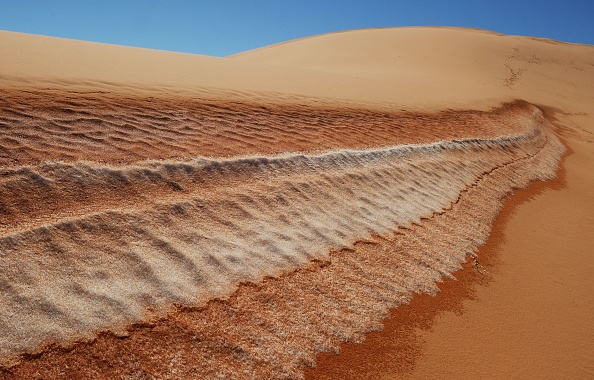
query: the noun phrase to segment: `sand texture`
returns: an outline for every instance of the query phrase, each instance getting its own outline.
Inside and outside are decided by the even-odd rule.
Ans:
[[[459,270],[485,272],[478,263],[505,200],[516,189],[556,178],[561,157],[592,153],[594,99],[594,51],[592,47],[470,30],[439,28],[408,28],[346,32],[293,41],[222,59],[0,32],[0,49],[8,54],[0,62],[0,378],[304,378],[304,367],[315,367],[321,352],[339,352],[346,342],[362,343],[369,332],[382,329],[383,319],[415,302],[419,294],[437,295],[441,280],[453,281]],[[334,367],[323,360],[318,374],[308,369],[307,377],[343,378],[342,368],[353,376],[392,378],[425,369],[420,377],[435,376],[441,367],[399,366],[396,372],[378,355],[371,373],[340,361]],[[591,249],[573,252],[583,256],[588,270]],[[582,147],[573,146],[571,133],[580,134]],[[581,212],[593,209],[586,197]],[[574,286],[587,289],[585,276]],[[584,335],[585,352],[594,352]],[[401,327],[414,320],[399,319]],[[529,257],[537,245],[522,253]],[[591,317],[577,322],[587,326]]]

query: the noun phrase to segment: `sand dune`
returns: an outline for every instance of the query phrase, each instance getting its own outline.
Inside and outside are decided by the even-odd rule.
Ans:
[[[570,100],[551,103],[567,86],[553,87],[569,77],[556,75],[571,63],[579,73],[594,71],[590,48],[458,29],[414,28],[346,32],[295,41],[220,59],[0,32],[0,49],[12,52],[0,68],[0,281],[0,364],[5,378],[56,378],[66,373],[71,377],[104,378],[139,376],[174,377],[301,378],[304,365],[314,365],[317,352],[336,351],[342,341],[362,341],[366,333],[379,328],[389,309],[407,303],[415,292],[437,293],[435,282],[451,275],[484,244],[505,197],[514,189],[527,186],[530,181],[553,179],[564,150],[555,127],[536,104],[555,104],[586,113],[592,105],[571,104]],[[585,97],[593,76],[583,74],[586,85],[572,90]],[[424,40],[422,55],[412,48]]]
[[[560,152],[560,145],[548,130],[539,109],[526,105],[513,107],[502,117],[500,133],[507,129],[516,133],[493,138],[472,138],[360,151],[342,150],[315,156],[297,155],[175,162],[148,161],[141,165],[110,167],[81,163],[71,164],[54,162],[4,171],[2,186],[4,212],[2,277],[9,280],[2,314],[7,338],[1,346],[4,354],[27,352],[54,340],[68,342],[104,329],[120,328],[142,319],[149,308],[162,308],[173,302],[200,305],[213,298],[228,296],[239,283],[288,272],[308,263],[311,259],[326,260],[329,250],[350,246],[357,240],[384,235],[451,207],[463,190],[497,168],[532,158],[546,146],[550,167],[533,175],[550,176]],[[447,261],[461,262],[464,251],[475,247],[466,247]],[[437,271],[446,275],[457,267],[451,263]]]

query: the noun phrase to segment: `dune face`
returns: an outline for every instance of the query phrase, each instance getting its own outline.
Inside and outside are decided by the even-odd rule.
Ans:
[[[223,60],[53,39],[57,51],[45,48],[33,53],[13,46],[39,47],[44,38],[6,33],[0,35],[2,49],[15,49],[0,75],[0,364],[4,378],[56,378],[62,376],[97,378],[153,376],[159,378],[301,378],[304,365],[314,365],[317,352],[336,351],[342,341],[362,341],[366,333],[379,328],[389,309],[408,302],[415,292],[436,293],[435,281],[451,276],[485,242],[503,199],[514,189],[527,186],[530,181],[553,179],[564,147],[539,107],[505,93],[525,70],[510,69],[513,78],[466,109],[448,109],[472,100],[472,94],[458,95],[437,107],[417,101],[416,107],[403,107],[385,86],[399,82],[382,71],[369,70],[368,78],[352,77],[370,64],[348,59],[349,64],[331,66],[328,60],[284,64],[274,50],[292,51],[291,43]],[[125,66],[105,71],[110,58],[138,63],[151,58],[143,72]],[[58,51],[86,64],[84,71],[71,62],[52,65]],[[303,43],[317,43],[335,35],[292,43],[300,56]],[[468,32],[471,40],[504,38],[486,34]],[[349,33],[338,37],[337,51],[350,54],[341,47]],[[351,41],[355,44],[369,32],[361,32]],[[388,59],[379,62],[387,71],[392,63]],[[373,75],[388,78],[374,83]]]
[[[309,260],[329,260],[328,251],[350,246],[358,240],[390,235],[394,231],[450,208],[467,188],[499,168],[543,156],[551,161],[532,175],[536,178],[551,176],[561,149],[538,108],[525,104],[513,104],[491,113],[460,114],[467,124],[478,123],[471,137],[441,141],[447,135],[470,134],[470,128],[431,128],[431,122],[446,121],[453,115],[424,116],[430,127],[416,135],[410,132],[414,117],[368,112],[365,119],[356,112],[321,110],[294,112],[293,126],[301,121],[306,125],[291,135],[282,123],[290,117],[271,111],[251,110],[242,104],[198,112],[193,116],[209,126],[215,113],[226,129],[240,110],[246,117],[241,129],[249,137],[250,117],[267,137],[295,147],[313,134],[337,136],[350,136],[370,125],[365,145],[395,144],[407,139],[410,143],[363,150],[337,150],[318,154],[288,153],[278,156],[250,156],[231,158],[199,158],[202,139],[205,152],[225,152],[233,147],[233,142],[220,141],[235,136],[228,131],[223,139],[207,139],[199,122],[185,121],[199,130],[185,138],[167,138],[176,129],[152,114],[155,101],[146,110],[111,107],[109,117],[99,110],[96,117],[83,107],[50,105],[45,111],[37,97],[32,105],[20,99],[17,111],[5,106],[6,119],[23,130],[17,134],[23,151],[43,155],[46,146],[48,159],[56,159],[31,166],[32,156],[15,154],[10,157],[17,162],[3,171],[2,276],[7,282],[2,312],[6,340],[1,347],[5,357],[36,350],[53,340],[65,343],[142,320],[150,309],[166,309],[173,303],[202,306],[209,300],[230,295],[240,283],[288,272],[307,265]],[[175,152],[175,147],[198,158],[189,161],[149,160],[127,163],[110,152],[113,145],[122,152],[136,152],[133,136],[122,142],[111,137],[118,134],[105,119],[124,120],[129,117],[157,119],[157,123],[138,121],[132,132],[153,143],[150,153],[155,158]],[[433,281],[455,269],[474,246],[467,243],[428,274]],[[45,142],[52,140],[50,125],[72,126],[82,132],[64,131],[63,150]],[[267,146],[255,138],[235,141],[241,154],[258,153],[258,145]],[[97,153],[120,164],[57,161],[74,156],[94,158]],[[324,118],[333,121],[316,132],[315,123]],[[91,138],[95,130],[105,132],[105,139]],[[36,121],[18,120],[37,112]],[[75,145],[68,138],[78,138],[81,142]],[[84,103],[101,104],[95,98]],[[177,144],[170,150],[166,140]]]

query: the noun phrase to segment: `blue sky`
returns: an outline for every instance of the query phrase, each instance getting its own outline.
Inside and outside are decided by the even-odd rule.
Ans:
[[[217,0],[203,1],[175,0],[164,1],[158,0],[44,0],[0,0],[0,29],[85,40],[217,56],[222,56],[296,38],[335,31],[371,27],[438,25],[475,27],[510,34],[546,37],[564,41],[594,44],[594,0],[537,1],[533,0],[478,0],[474,1],[448,0],[389,1],[385,0],[344,0],[340,1],[286,0]]]

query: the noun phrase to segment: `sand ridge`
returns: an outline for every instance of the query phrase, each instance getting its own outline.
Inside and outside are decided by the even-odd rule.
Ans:
[[[380,328],[388,308],[406,303],[415,292],[436,293],[435,281],[448,277],[485,242],[503,200],[512,189],[554,176],[563,148],[540,108],[514,98],[527,98],[534,103],[549,104],[559,94],[544,89],[568,79],[564,70],[571,61],[576,72],[588,73],[589,49],[468,31],[421,29],[347,32],[298,41],[226,59],[215,59],[7,33],[0,34],[0,46],[15,53],[2,63],[0,112],[1,212],[2,337],[0,346],[4,378],[104,377],[212,377],[301,378],[304,365],[314,365],[317,352],[337,350],[342,341],[361,341],[367,332]],[[426,51],[411,48],[423,40]],[[400,50],[385,49],[396,41]],[[403,59],[392,54],[408,50]],[[577,107],[562,101],[570,112]],[[77,58],[59,61],[60,55]]]
[[[144,317],[148,310],[166,310],[173,304],[200,305],[213,298],[229,296],[239,283],[291,271],[314,259],[326,259],[328,250],[352,245],[355,241],[375,235],[381,236],[447,208],[467,185],[497,167],[535,154],[552,137],[539,110],[529,105],[519,105],[502,114],[513,134],[492,138],[459,139],[360,151],[343,150],[316,156],[296,155],[228,159],[221,161],[202,159],[183,162],[158,162],[114,168],[82,163],[48,163],[4,172],[5,225],[1,242],[3,250],[2,273],[10,284],[4,291],[4,328],[10,338],[1,344],[4,357],[33,350],[53,341],[67,343],[106,329],[120,330]]]
[[[107,336],[90,346],[75,346],[73,355],[56,352],[43,356],[44,360],[50,360],[52,370],[43,376],[51,377],[54,370],[66,371],[73,376],[121,376],[132,372],[128,365],[138,359],[124,361],[122,365],[110,364],[110,371],[88,356],[97,345],[127,345],[142,340],[168,342],[168,346],[185,346],[184,352],[193,352],[195,360],[176,362],[175,370],[207,377],[217,375],[236,376],[239,367],[246,376],[267,377],[289,376],[300,377],[302,364],[311,364],[316,351],[334,349],[343,340],[361,340],[364,332],[377,328],[386,308],[396,306],[407,300],[412,292],[435,292],[435,281],[459,267],[468,253],[474,251],[488,234],[490,222],[500,206],[499,199],[513,187],[524,186],[530,175],[545,179],[553,173],[562,147],[549,131],[543,130],[527,140],[536,139],[536,145],[524,154],[517,138],[505,139],[507,143],[487,140],[470,147],[473,156],[484,154],[491,159],[500,148],[503,161],[490,168],[488,159],[477,159],[487,164],[480,173],[460,182],[463,187],[455,193],[460,195],[446,208],[430,210],[420,213],[429,223],[416,218],[412,226],[409,220],[400,221],[406,226],[396,237],[389,237],[390,233],[377,230],[369,245],[361,243],[331,256],[306,256],[329,263],[274,280],[259,286],[244,286],[227,301],[210,303],[204,308],[183,308],[163,320],[150,325],[149,330],[139,327],[122,334],[129,337],[123,341]],[[116,353],[127,352],[142,356],[147,370],[155,376],[165,376],[167,372],[157,363],[172,351],[155,349],[150,350],[151,359],[144,356],[140,347],[119,348]],[[450,147],[429,162],[420,154],[421,163],[412,164],[425,173],[435,173],[440,164],[439,155],[448,155]],[[357,216],[366,222],[360,227],[349,225],[357,233],[379,219],[367,219],[365,215],[378,215],[370,201]],[[6,373],[27,374],[32,363],[28,361]],[[312,219],[326,221],[317,228],[328,228],[333,222],[318,214]],[[226,234],[234,234],[245,229],[233,222]],[[367,192],[366,180],[348,189]],[[160,290],[173,278],[183,278],[179,275],[161,279],[159,286]],[[316,182],[308,180],[309,195],[315,195]],[[397,183],[410,191],[414,189],[398,176]],[[169,242],[166,247],[161,244],[158,248],[179,249],[179,244]],[[448,172],[448,176],[464,172],[464,165]],[[204,251],[200,249],[186,252],[183,260],[195,261],[187,254]],[[84,367],[77,367],[72,360],[88,360]],[[333,202],[325,202],[324,214],[328,215]],[[338,208],[353,213],[356,209],[339,204]],[[326,310],[321,316],[316,307],[321,302]],[[406,198],[396,196],[408,203],[414,197],[408,192]],[[381,185],[371,182],[372,189],[388,186],[389,182]],[[117,273],[113,268],[103,272],[113,277]],[[427,207],[427,200],[424,196],[418,207]],[[176,231],[184,233],[180,223],[174,223]],[[104,241],[110,233],[102,229],[101,237]],[[76,221],[68,233],[76,235]],[[289,235],[296,230],[292,225],[284,234]],[[366,194],[376,200],[382,193]],[[314,241],[315,235],[305,236],[308,242]],[[174,262],[160,267],[174,269]],[[421,181],[413,169],[413,181]],[[385,171],[383,179],[389,173],[395,173],[393,169]],[[460,141],[458,150],[469,142]],[[360,171],[354,178],[365,179]],[[455,222],[462,230],[451,229]],[[391,220],[389,225],[398,225],[398,220]],[[341,221],[350,216],[338,214]],[[317,230],[324,236],[329,230]],[[196,323],[200,321],[216,321],[216,323]],[[179,335],[181,326],[188,330]],[[419,182],[419,189],[428,188]],[[317,293],[324,300],[315,300]],[[394,217],[394,210],[386,215]],[[163,236],[163,225],[158,233]],[[519,156],[512,151],[520,149]],[[28,329],[35,325],[27,322]],[[150,223],[137,223],[145,227]],[[325,172],[318,167],[315,172]],[[280,215],[291,214],[285,210]],[[174,292],[181,295],[179,287]],[[205,268],[204,264],[195,267]]]

